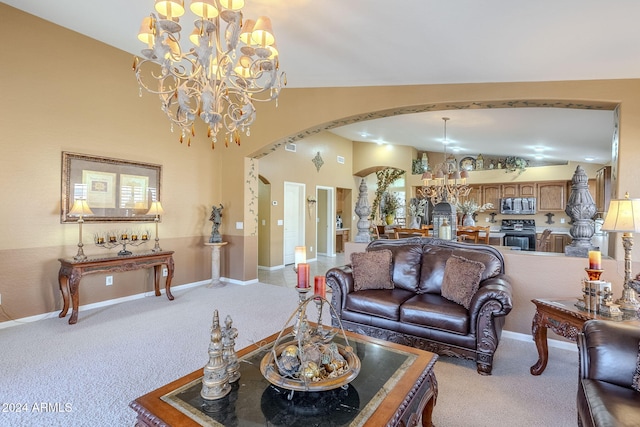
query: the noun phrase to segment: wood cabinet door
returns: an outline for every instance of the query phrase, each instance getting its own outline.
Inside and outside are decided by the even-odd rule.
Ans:
[[[489,211],[494,211],[499,210],[500,206],[501,190],[501,185],[482,185],[482,199],[483,203],[491,203],[494,207]]]
[[[506,198],[509,197],[519,197],[519,193],[518,184],[502,184],[501,187],[502,193],[502,197]]]
[[[537,187],[536,183],[524,183],[519,185],[519,197],[536,197],[536,191]]]
[[[482,205],[484,203],[482,197],[482,186],[480,185],[470,185],[470,191],[468,195],[464,198],[464,200],[473,201],[477,203],[478,205]]]
[[[538,211],[542,212],[549,211],[564,211],[566,204],[566,181],[560,181],[556,182],[538,183]]]

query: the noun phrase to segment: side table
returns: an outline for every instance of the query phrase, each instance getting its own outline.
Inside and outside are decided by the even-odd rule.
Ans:
[[[533,299],[532,301],[536,306],[536,311],[532,323],[532,333],[539,357],[538,360],[530,369],[531,375],[539,375],[545,370],[548,360],[548,352],[547,329],[551,329],[555,333],[576,343],[578,334],[581,332],[583,324],[588,320],[595,319],[612,321],[633,320],[630,318],[614,318],[602,316],[596,313],[578,309],[575,305],[577,298],[571,299],[552,300],[540,299]]]
[[[211,247],[212,253],[211,260],[211,264],[212,278],[210,284],[206,287],[221,287],[225,285],[220,279],[220,248],[229,242],[210,243],[206,242],[205,245]]]

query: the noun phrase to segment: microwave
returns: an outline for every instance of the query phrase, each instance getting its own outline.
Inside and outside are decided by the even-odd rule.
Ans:
[[[500,198],[500,213],[504,215],[521,215],[536,214],[536,198],[530,197],[517,197],[513,198]]]

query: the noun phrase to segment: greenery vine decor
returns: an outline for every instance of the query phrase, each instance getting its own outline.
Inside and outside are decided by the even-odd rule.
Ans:
[[[374,221],[378,212],[378,208],[383,196],[390,185],[399,178],[404,175],[405,171],[400,169],[392,168],[387,168],[376,172],[377,180],[377,188],[375,194],[375,198],[373,203],[371,212],[370,216],[370,220]]]
[[[515,157],[506,157],[505,162],[505,173],[512,172],[517,172],[520,174],[525,171],[525,170],[528,165],[528,161],[525,159],[519,157]]]

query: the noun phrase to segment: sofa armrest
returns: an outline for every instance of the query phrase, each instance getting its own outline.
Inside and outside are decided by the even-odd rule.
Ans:
[[[342,315],[342,311],[346,304],[346,296],[354,290],[353,283],[353,278],[351,264],[332,268],[325,273],[326,279],[326,284],[332,289],[332,305],[340,317]]]
[[[582,333],[578,335],[578,346],[580,358],[580,378],[585,378],[602,381],[630,388],[636,364],[640,339],[640,324],[636,322],[628,322],[620,323],[612,321],[596,320],[589,320],[583,326]]]
[[[499,273],[499,275],[489,278],[481,282],[478,290],[471,300],[469,311],[471,315],[472,322],[475,323],[476,316],[480,313],[483,306],[489,301],[498,302],[492,306],[491,315],[495,317],[508,315],[512,308],[512,288],[508,276]]]

